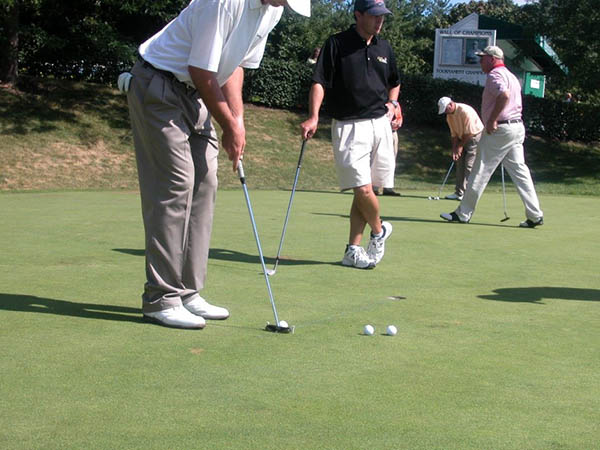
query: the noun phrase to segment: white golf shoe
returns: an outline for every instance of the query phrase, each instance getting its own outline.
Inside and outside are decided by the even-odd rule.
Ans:
[[[347,245],[345,253],[342,261],[342,265],[349,266],[361,269],[371,269],[375,266],[375,262],[369,257],[367,253],[362,247],[353,245],[354,246]]]
[[[225,308],[213,305],[209,303],[197,293],[183,300],[183,306],[191,313],[202,318],[212,320],[223,320],[229,318],[229,311]]]
[[[177,328],[190,329],[201,329],[205,327],[205,320],[201,317],[190,313],[187,309],[182,306],[177,306],[175,307],[155,312],[147,312],[143,313],[144,320],[151,321],[165,326]]]
[[[382,222],[383,235],[379,237],[374,237],[372,234],[367,249],[367,255],[373,260],[375,264],[378,264],[383,258],[385,250],[385,241],[389,238],[392,233],[392,225],[388,222]]]
[[[461,201],[463,197],[464,196],[454,193],[448,195],[447,196],[446,194],[445,199],[452,200],[456,200]]]

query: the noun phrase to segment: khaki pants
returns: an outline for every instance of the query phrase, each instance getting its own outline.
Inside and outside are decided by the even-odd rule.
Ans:
[[[498,165],[502,163],[512,180],[525,207],[526,217],[533,221],[539,220],[543,215],[528,166],[525,164],[523,144],[526,130],[521,122],[516,124],[505,124],[499,125],[497,130],[492,134],[487,134],[484,129],[479,145],[479,149],[465,194],[456,213],[461,221],[469,221],[481,196]]]
[[[331,132],[333,150],[340,187],[343,190],[370,184],[387,188],[393,188],[394,184],[395,160],[393,148],[393,138],[389,120],[385,115],[375,119],[348,120],[344,121],[333,119]]]
[[[462,156],[456,161],[456,177],[455,192],[459,197],[463,196],[466,189],[468,180],[476,157],[478,145],[481,137],[481,133],[469,140],[463,148]]]
[[[143,312],[154,312],[181,305],[181,298],[203,289],[205,279],[217,186],[217,165],[218,141],[208,111],[194,90],[181,83],[137,62],[132,71],[133,77],[128,94],[128,101],[136,155],[145,235],[146,281],[142,298]]]

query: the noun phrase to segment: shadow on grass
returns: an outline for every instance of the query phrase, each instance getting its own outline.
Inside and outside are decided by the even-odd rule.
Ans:
[[[440,218],[438,219],[428,219],[411,217],[389,216],[382,215],[380,219],[392,222],[403,222],[426,223],[436,223],[445,224],[445,226],[485,226],[490,227],[513,228],[518,228],[518,225],[486,223],[469,222],[469,224],[463,224],[454,222],[450,223]],[[316,215],[332,216],[349,219],[349,215],[345,214],[325,213],[312,213]]]
[[[209,258],[218,260],[256,264],[260,265],[259,255],[249,254],[232,250],[216,248],[211,248],[209,251]],[[287,256],[280,256],[279,265],[340,265],[339,261],[330,262],[311,260],[299,260],[291,258]],[[113,251],[136,256],[144,256],[145,252],[143,249],[135,249],[115,248]],[[269,266],[275,264],[275,258],[264,256],[265,265]]]
[[[543,304],[541,300],[546,299],[577,300],[582,301],[600,301],[600,290],[596,289],[557,287],[526,287],[522,288],[505,288],[495,289],[493,295],[480,295],[479,298],[489,300],[511,302],[525,302]]]
[[[28,312],[95,319],[119,321],[139,323],[143,323],[141,312],[141,308],[135,308],[112,305],[107,305],[87,303],[81,303],[40,297],[28,295],[0,293],[0,310]]]

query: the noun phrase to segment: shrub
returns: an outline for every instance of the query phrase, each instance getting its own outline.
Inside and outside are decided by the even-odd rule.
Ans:
[[[566,103],[561,101],[530,96],[523,96],[524,119],[528,132],[551,139],[564,140],[576,140],[584,142],[592,142],[600,140],[600,129],[597,118],[600,117],[600,106],[581,103]],[[265,57],[259,69],[247,72],[244,90],[244,97],[246,101],[277,108],[294,109],[307,109],[308,97],[313,67],[303,62],[286,61]],[[437,111],[437,100],[443,96],[449,96],[455,101],[472,105],[480,114],[481,98],[483,87],[453,80],[434,79],[430,76],[418,75],[403,75],[400,100],[403,110],[405,124],[439,126],[442,120]]]

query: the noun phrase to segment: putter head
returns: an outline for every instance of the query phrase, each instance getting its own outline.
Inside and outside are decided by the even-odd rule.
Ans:
[[[276,270],[274,269],[266,269],[266,272],[265,272],[268,276],[272,276],[276,274]]]
[[[501,219],[501,222],[505,222],[509,220],[511,218],[508,216],[504,217],[506,218]]]
[[[274,324],[267,322],[265,329],[267,331],[278,333],[283,333],[287,334],[289,333],[293,333],[295,328],[294,326],[289,326],[285,327]]]

